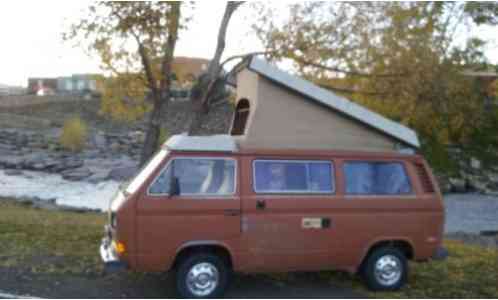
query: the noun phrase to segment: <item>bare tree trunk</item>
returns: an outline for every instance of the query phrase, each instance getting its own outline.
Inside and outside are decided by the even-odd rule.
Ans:
[[[168,103],[167,99],[163,99],[160,94],[154,97],[154,102],[153,109],[150,116],[147,127],[146,135],[143,147],[140,161],[140,165],[145,164],[154,153],[157,149],[159,145],[158,145],[161,127],[161,112],[163,111],[163,107]]]
[[[210,96],[215,86],[216,80],[218,79],[221,69],[220,60],[225,48],[226,33],[230,19],[235,11],[244,1],[229,1],[226,5],[222,21],[219,28],[216,51],[212,60],[210,61],[207,73],[206,72],[205,77],[198,81],[198,93],[192,93],[191,100],[193,111],[193,118],[190,125],[189,132],[190,135],[197,134],[200,132],[205,115],[208,114],[210,106]]]
[[[153,100],[154,102],[148,125],[147,131],[143,147],[140,161],[140,165],[145,164],[158,148],[161,125],[161,114],[164,107],[168,105],[170,100],[171,74],[171,66],[174,56],[174,52],[178,35],[178,31],[180,15],[180,6],[181,2],[173,2],[169,17],[172,21],[168,30],[168,37],[164,46],[165,50],[161,68],[162,76],[159,89],[155,88],[158,84],[152,74],[148,76],[149,84],[152,88]],[[150,71],[150,65],[147,61],[146,56],[142,56],[142,60],[147,73],[148,68]]]

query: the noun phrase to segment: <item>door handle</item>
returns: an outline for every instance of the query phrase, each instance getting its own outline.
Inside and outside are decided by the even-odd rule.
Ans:
[[[227,216],[239,216],[241,213],[241,211],[236,209],[228,209],[224,211],[224,215]]]
[[[266,204],[265,200],[257,200],[256,205],[256,209],[260,210],[264,210],[266,208]]]
[[[321,225],[323,229],[327,229],[332,227],[332,222],[330,218],[322,218],[321,221]]]

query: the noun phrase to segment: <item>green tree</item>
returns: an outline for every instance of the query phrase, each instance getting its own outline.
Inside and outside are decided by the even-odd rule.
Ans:
[[[147,109],[147,105],[142,102],[147,92],[151,96],[152,106],[148,122],[146,136],[141,157],[142,165],[152,155],[157,148],[160,135],[161,111],[170,103],[171,67],[179,31],[184,27],[188,20],[181,13],[182,2],[98,2],[89,6],[87,15],[73,24],[70,30],[63,36],[67,40],[74,40],[85,43],[91,53],[99,56],[103,70],[111,74],[111,80],[107,83],[111,88],[104,95],[103,111],[112,111],[119,116],[127,114],[131,106],[135,112],[123,118],[131,118]]]
[[[494,1],[486,2],[470,1],[466,3],[464,8],[466,13],[470,15],[475,23],[480,24],[498,25],[498,2]]]
[[[483,106],[476,80],[465,76],[464,71],[470,68],[485,68],[488,64],[482,50],[485,43],[473,36],[467,36],[467,43],[461,43],[461,32],[467,25],[476,26],[483,23],[490,24],[494,23],[493,5],[484,10],[472,8],[473,3],[451,2],[385,2],[367,3],[361,2],[347,3],[312,2],[290,5],[287,17],[282,21],[273,16],[274,12],[262,10],[261,17],[253,26],[272,58],[278,61],[290,60],[299,74],[326,88],[345,95],[357,102],[414,128],[418,131],[424,145],[468,142],[475,128],[481,126],[483,119]]]

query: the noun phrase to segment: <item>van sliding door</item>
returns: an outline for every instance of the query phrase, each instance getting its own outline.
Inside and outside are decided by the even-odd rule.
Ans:
[[[332,264],[331,256],[333,252],[332,246],[336,229],[333,223],[331,208],[335,199],[335,185],[334,166],[332,160],[322,159],[288,159],[248,157],[244,159],[243,166],[246,170],[251,170],[250,189],[243,192],[243,238],[249,249],[248,270],[264,271],[321,270]]]

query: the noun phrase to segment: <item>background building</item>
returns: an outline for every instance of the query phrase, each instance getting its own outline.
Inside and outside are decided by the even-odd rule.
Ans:
[[[75,74],[65,77],[57,77],[57,93],[62,94],[69,94],[98,96],[101,92],[102,80],[102,76],[97,74]]]
[[[26,94],[26,88],[15,86],[11,86],[3,84],[0,84],[0,96],[9,96],[22,95]]]
[[[28,78],[28,93],[31,94],[43,96],[44,95],[50,95],[55,94],[57,87],[57,80],[54,78]]]
[[[101,94],[101,82],[102,76],[97,74],[74,74],[70,76],[51,78],[28,78],[28,93],[43,96],[43,95],[66,94],[95,97]]]

